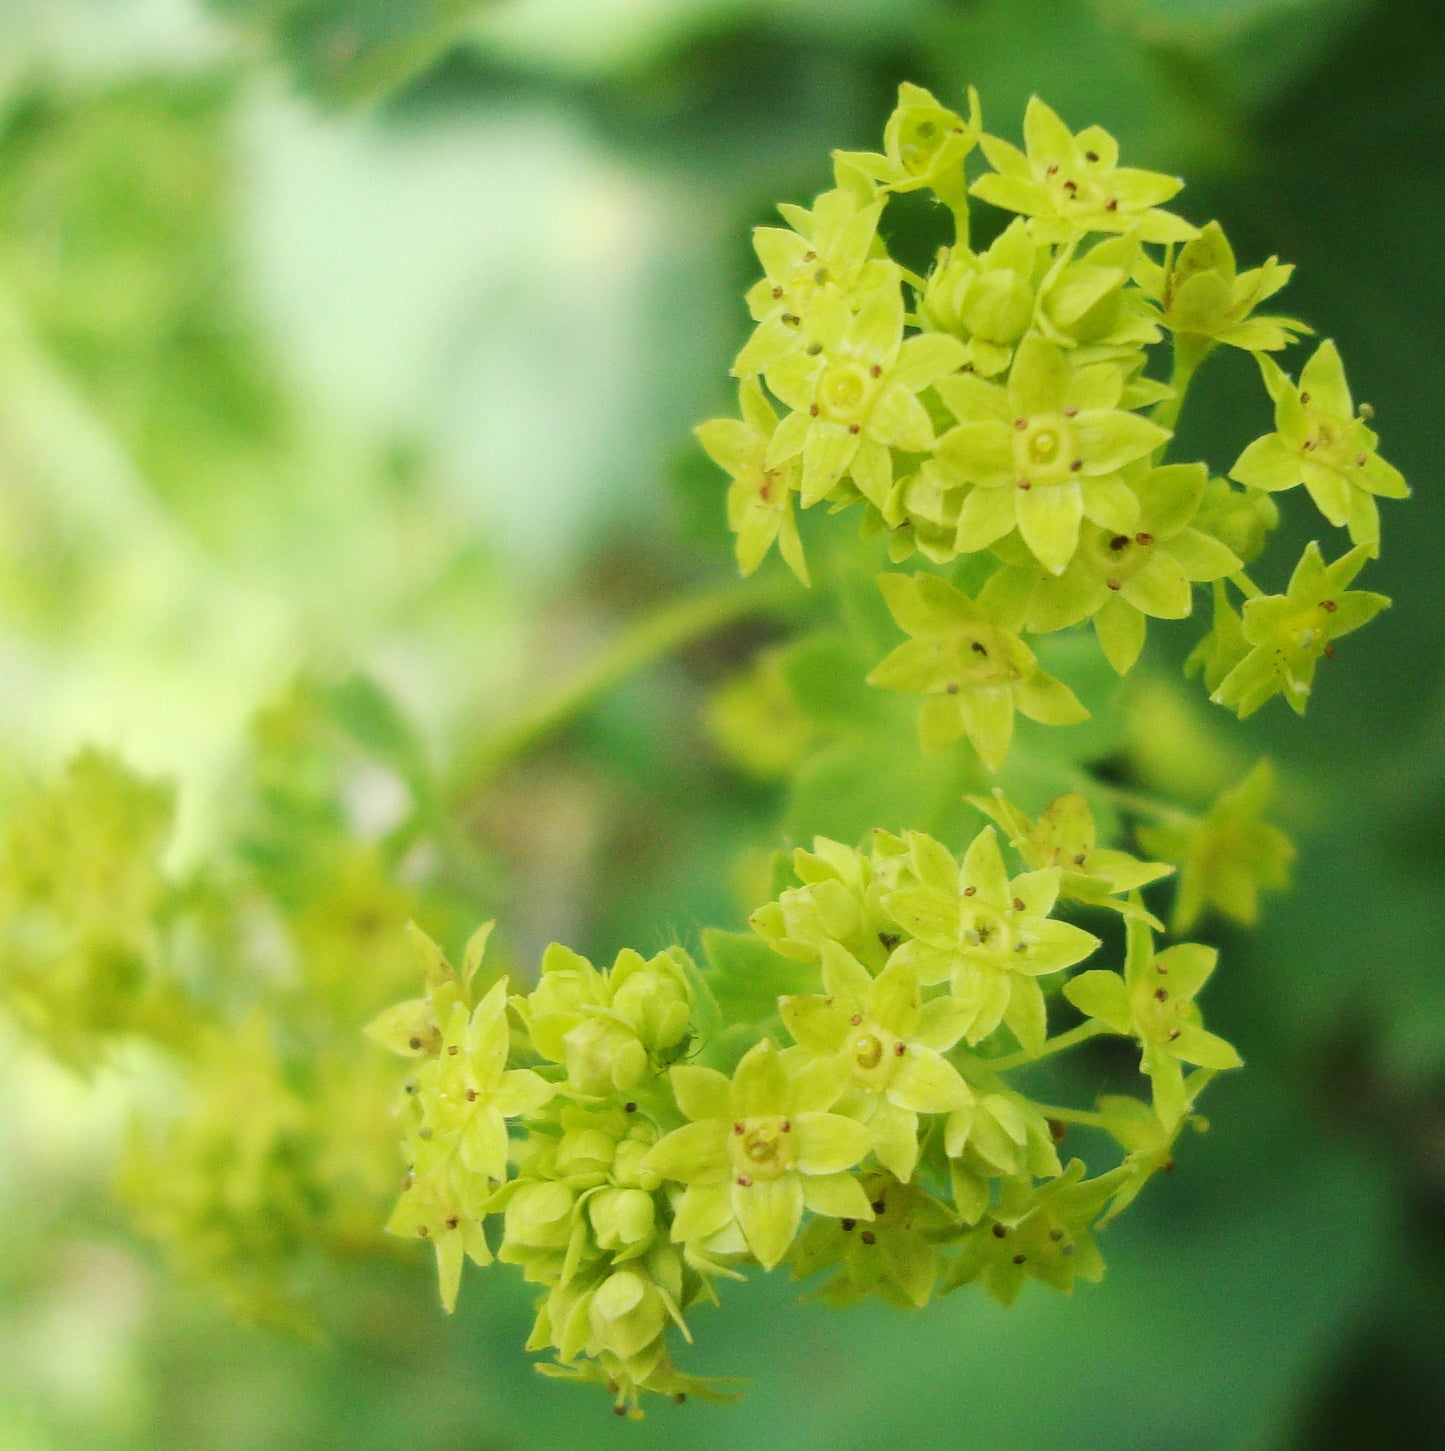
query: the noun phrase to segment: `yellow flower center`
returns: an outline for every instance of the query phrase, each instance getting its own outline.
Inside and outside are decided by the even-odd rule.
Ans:
[[[734,1123],[730,1140],[730,1153],[735,1179],[739,1182],[778,1178],[790,1168],[795,1157],[791,1121],[785,1117],[770,1117],[745,1118]]]
[[[1074,430],[1068,419],[1060,415],[1045,415],[1017,421],[1014,451],[1015,470],[1019,482],[1027,482],[1031,487],[1062,482],[1078,472],[1074,465],[1079,462],[1075,447]]]
[[[869,370],[857,362],[833,362],[825,369],[819,381],[817,398],[820,409],[833,421],[860,424],[873,388],[873,382]]]

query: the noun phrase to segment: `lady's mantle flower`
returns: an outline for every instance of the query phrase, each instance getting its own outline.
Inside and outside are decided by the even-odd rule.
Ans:
[[[1134,272],[1145,294],[1161,304],[1163,322],[1174,332],[1255,352],[1280,350],[1294,342],[1298,334],[1311,331],[1304,324],[1283,316],[1254,316],[1254,308],[1288,284],[1294,269],[1272,257],[1260,267],[1238,274],[1232,249],[1219,223],[1211,222],[1180,250],[1169,271],[1141,253]]]
[[[1101,1022],[1115,1032],[1137,1038],[1143,1047],[1142,1071],[1152,1079],[1155,1111],[1166,1128],[1176,1127],[1189,1105],[1181,1064],[1187,1063],[1217,1070],[1241,1067],[1241,1059],[1231,1044],[1202,1027],[1194,999],[1217,965],[1217,951],[1197,944],[1178,944],[1155,956],[1151,929],[1135,918],[1126,923],[1127,943],[1124,975],[1098,970],[1085,972],[1064,985],[1065,996],[1086,1015]]]
[[[1091,617],[1102,648],[1111,665],[1122,676],[1134,666],[1146,640],[1147,618],[1182,619],[1193,611],[1193,584],[1222,579],[1242,568],[1241,561],[1223,543],[1191,526],[1205,493],[1207,471],[1203,464],[1174,464],[1151,469],[1133,484],[1139,500],[1139,517],[1132,533],[1085,525],[1078,550],[1061,576],[1039,578],[1030,600],[1029,625],[1036,630],[1052,631]]]
[[[752,377],[807,343],[806,325],[815,299],[823,293],[855,307],[873,287],[895,276],[894,264],[882,258],[870,258],[882,202],[864,203],[845,189],[820,194],[811,210],[784,204],[780,209],[793,228],[760,227],[754,230],[754,246],[766,274],[747,292],[746,301],[758,327],[733,364],[733,373],[740,377]]]
[[[969,1235],[959,1258],[944,1285],[949,1290],[981,1278],[990,1296],[1003,1305],[1011,1305],[1029,1278],[1036,1278],[1067,1294],[1079,1278],[1098,1282],[1105,1267],[1090,1230],[1101,1210],[1125,1179],[1125,1171],[1119,1169],[1087,1181],[1083,1162],[1074,1159],[1061,1176],[1037,1188],[1024,1184],[1009,1185],[986,1219]]]
[[[1046,1011],[1037,977],[1073,966],[1100,946],[1099,938],[1073,925],[1048,919],[1059,890],[1060,870],[1052,867],[1008,878],[993,827],[988,827],[975,838],[960,865],[933,839],[914,833],[910,838],[916,885],[902,885],[885,898],[885,906],[914,939],[898,948],[894,958],[911,966],[925,985],[950,980],[952,994],[967,1010],[966,1040],[976,1044],[1005,1021],[1028,1053],[1040,1052],[1046,1035]]]
[[[900,86],[897,105],[884,128],[884,153],[835,151],[835,162],[844,169],[862,174],[890,191],[901,193],[931,186],[947,199],[965,202],[961,164],[980,138],[982,127],[978,93],[970,86],[968,121],[941,105],[930,91],[907,82]]]
[[[1097,827],[1084,794],[1074,792],[1053,799],[1035,822],[1005,798],[997,788],[991,798],[971,796],[967,799],[1008,833],[1011,843],[1031,869],[1059,868],[1061,897],[1113,909],[1125,916],[1141,914],[1152,923],[1153,919],[1137,903],[1118,894],[1129,893],[1169,874],[1175,869],[1164,862],[1145,862],[1125,852],[1097,845]]]
[[[1262,817],[1276,793],[1271,763],[1262,759],[1240,783],[1220,795],[1203,818],[1186,817],[1177,822],[1141,825],[1136,829],[1145,848],[1182,864],[1170,925],[1175,934],[1190,929],[1210,904],[1232,920],[1251,927],[1259,918],[1259,896],[1263,889],[1286,889],[1296,848],[1285,833]]]
[[[1298,714],[1304,714],[1319,659],[1334,656],[1333,641],[1365,624],[1391,602],[1384,594],[1346,589],[1374,551],[1367,545],[1359,546],[1327,566],[1315,542],[1310,543],[1294,571],[1286,595],[1254,597],[1243,605],[1242,632],[1250,651],[1231,669],[1210,698],[1246,718],[1278,692]]]
[[[793,511],[793,494],[798,484],[796,459],[769,467],[766,458],[778,421],[756,378],[745,378],[739,388],[741,419],[713,419],[698,426],[694,431],[705,452],[731,479],[727,499],[728,523],[736,537],[736,558],[744,576],[753,573],[776,541],[784,560],[803,584],[810,583]]]
[[[789,1259],[794,1277],[803,1278],[833,1266],[840,1267],[818,1293],[827,1305],[850,1305],[872,1294],[903,1308],[922,1308],[931,1298],[942,1261],[938,1245],[956,1226],[956,1218],[945,1205],[914,1185],[903,1184],[885,1171],[871,1171],[863,1176],[863,1187],[876,1217],[865,1226],[850,1220],[816,1219],[805,1228]]]
[[[802,455],[801,502],[805,509],[825,497],[847,472],[863,495],[881,509],[886,504],[893,482],[891,449],[924,453],[934,442],[933,422],[917,394],[959,368],[968,356],[963,342],[946,334],[930,333],[903,339],[904,309],[898,270],[894,267],[888,279],[871,287],[855,315],[838,296],[817,295],[807,321],[808,347],[778,359],[766,371],[767,386],[793,411],[777,428],[765,458],[770,468]]]
[[[983,550],[1016,527],[1034,556],[1052,573],[1061,574],[1075,553],[1084,517],[1117,534],[1132,534],[1138,527],[1139,503],[1121,473],[1127,465],[1148,455],[1171,437],[1169,431],[1138,415],[1118,409],[1126,385],[1123,371],[1110,364],[1079,365],[1056,346],[1035,335],[1019,343],[1006,389],[964,375],[940,384],[939,392],[960,422],[938,442],[939,461],[976,486],[965,499],[956,530],[959,551]]]
[[[1033,218],[1032,231],[1043,241],[1064,242],[1090,232],[1135,233],[1144,242],[1162,243],[1185,241],[1194,236],[1195,228],[1178,216],[1158,208],[1183,188],[1181,179],[1118,165],[1118,142],[1099,126],[1092,126],[1074,135],[1052,109],[1035,96],[1028,104],[1024,126],[1027,154],[994,136],[981,136],[982,150],[995,171],[974,181],[970,191],[989,203]]]
[[[678,1204],[671,1235],[675,1242],[706,1241],[736,1225],[750,1251],[766,1270],[783,1259],[795,1237],[805,1208],[822,1215],[871,1220],[873,1211],[858,1182],[847,1170],[859,1163],[873,1146],[869,1129],[855,1120],[829,1111],[847,1081],[833,1063],[793,1063],[765,1040],[744,1055],[731,1081],[715,1070],[697,1066],[676,1066],[670,1075],[680,1109],[693,1121],[665,1136],[650,1153],[649,1166],[662,1177],[688,1185]]]
[[[798,995],[781,999],[782,1019],[797,1043],[811,1056],[838,1061],[849,1072],[854,1088],[864,1104],[879,1160],[902,1182],[910,1180],[918,1155],[918,1114],[947,1113],[972,1101],[973,1093],[942,1053],[955,1045],[968,1025],[968,1009],[947,996],[923,1003],[916,971],[905,962],[893,961],[875,978],[838,944],[825,941],[822,950],[823,995]]]
[[[387,1227],[390,1232],[432,1238],[436,1247],[443,1302],[449,1311],[455,1302],[464,1253],[483,1265],[491,1260],[479,1223],[489,1186],[507,1179],[507,1119],[538,1111],[553,1096],[555,1087],[530,1070],[506,1068],[510,1042],[506,980],[497,982],[470,1013],[460,1001],[452,1007],[438,1053],[418,1071],[413,1098],[418,1124],[407,1145],[412,1164],[407,1186]]]
[[[906,576],[891,573],[878,576],[881,589],[895,621],[914,638],[895,649],[866,677],[873,686],[926,696],[920,715],[920,732],[925,748],[938,750],[966,734],[987,767],[997,770],[1011,743],[1015,710],[1041,723],[1064,725],[1086,720],[1088,713],[1066,685],[1041,670],[1032,651],[1017,636],[991,622],[990,616],[967,596],[933,575]]]
[[[1258,439],[1245,450],[1230,472],[1232,478],[1248,486],[1274,492],[1303,483],[1325,519],[1335,526],[1348,526],[1352,542],[1377,552],[1380,530],[1376,497],[1407,498],[1410,492],[1402,474],[1377,454],[1378,437],[1356,413],[1335,343],[1326,339],[1304,367],[1298,387],[1268,358],[1260,357],[1260,367],[1275,403],[1276,432]]]

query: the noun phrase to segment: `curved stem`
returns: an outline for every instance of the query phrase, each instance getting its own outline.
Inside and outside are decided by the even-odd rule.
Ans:
[[[1172,430],[1177,422],[1190,384],[1199,366],[1215,346],[1211,340],[1188,334],[1174,334],[1173,363],[1170,384],[1174,395],[1159,403],[1152,412],[1152,420],[1161,426]]]
[[[1235,585],[1248,600],[1263,597],[1264,591],[1252,581],[1244,571],[1241,570],[1227,577]]]
[[[1116,787],[1089,776],[1090,787],[1123,811],[1168,825],[1195,822],[1198,818],[1194,815],[1171,804],[1147,795]]]
[[[1036,1102],[1035,1106],[1045,1118],[1071,1124],[1103,1129],[1107,1126],[1104,1115],[1098,1112]]]
[[[1030,1054],[1023,1051],[986,1061],[989,1068],[997,1073],[1002,1073],[1037,1062],[1101,1034],[1115,1031],[1097,1019],[1089,1019],[1074,1028],[1047,1040],[1039,1054]]]
[[[540,697],[509,722],[485,739],[465,760],[457,775],[459,790],[472,791],[514,759],[530,751],[571,722],[630,675],[748,615],[766,613],[794,595],[796,584],[780,573],[763,582],[744,580],[702,593],[667,601],[648,615],[624,628],[601,652],[574,675]]]

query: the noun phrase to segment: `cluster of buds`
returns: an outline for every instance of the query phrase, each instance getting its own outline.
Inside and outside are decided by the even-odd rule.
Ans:
[[[1098,126],[1075,134],[1038,98],[1027,106],[1024,151],[983,131],[976,95],[964,119],[918,87],[904,85],[880,153],[836,153],[835,186],[806,208],[781,207],[787,228],[759,227],[754,241],[765,275],[747,295],[756,328],[736,359],[742,417],[702,424],[701,444],[730,476],[729,515],[743,572],[756,568],[775,541],[790,567],[808,581],[795,508],[861,506],[864,535],[884,534],[894,564],[916,555],[938,567],[966,560],[976,596],[958,603],[1007,640],[1007,660],[989,668],[1017,682],[1032,658],[1017,638],[1091,622],[1106,658],[1121,675],[1139,659],[1149,620],[1191,616],[1197,585],[1214,585],[1215,624],[1204,642],[1214,700],[1246,715],[1275,692],[1301,708],[1332,632],[1300,627],[1292,597],[1267,597],[1243,572],[1279,519],[1271,495],[1303,484],[1323,516],[1368,555],[1379,552],[1378,498],[1408,494],[1402,475],[1379,455],[1368,409],[1355,410],[1334,343],[1323,342],[1294,384],[1272,357],[1308,330],[1299,321],[1257,312],[1293,272],[1275,259],[1242,273],[1218,223],[1199,229],[1164,207],[1183,183],[1168,176],[1118,165],[1118,143]],[[1221,345],[1253,353],[1274,406],[1276,430],[1247,447],[1223,478],[1201,460],[1165,460],[1185,393],[1201,361]],[[892,195],[927,189],[952,213],[955,236],[925,277],[891,259],[878,225]],[[925,743],[936,748],[965,732],[991,768],[1007,750],[1010,691],[1001,692],[982,721],[977,700],[935,701],[921,721]],[[957,692],[959,673],[933,661],[929,669],[882,668],[877,683],[932,696]],[[971,198],[1016,215],[984,250],[969,247]],[[1061,695],[1039,720],[1077,720]],[[1227,580],[1248,600],[1244,628],[1229,598]],[[1167,383],[1153,357],[1166,346],[1173,362]],[[988,167],[969,180],[974,154]]]
[[[751,926],[793,976],[759,1021],[718,1021],[724,962],[701,971],[677,948],[647,960],[627,950],[604,972],[561,946],[550,947],[528,994],[479,973],[490,924],[472,940],[459,971],[419,935],[427,991],[377,1018],[370,1036],[418,1063],[403,1100],[408,1170],[389,1230],[434,1245],[444,1304],[454,1305],[464,1261],[513,1263],[542,1291],[529,1348],[554,1354],[547,1373],[606,1384],[623,1414],[635,1414],[641,1394],[722,1396],[722,1386],[678,1370],[670,1341],[690,1339],[688,1312],[750,1266],[830,1273],[822,1293],[835,1302],[872,1294],[912,1306],[976,1279],[1007,1303],[1031,1277],[1065,1290],[1103,1271],[1093,1234],[1162,1164],[1208,1078],[1240,1062],[1230,1045],[1202,1028],[1194,998],[1215,964],[1212,950],[1185,943],[1154,953],[1155,921],[1137,891],[1171,869],[1096,845],[1093,819],[1081,797],[1059,799],[1036,825],[1001,796],[980,804],[1002,824],[1024,869],[1010,873],[995,826],[985,826],[959,860],[931,836],[875,832],[863,851],[821,838],[794,856],[795,884],[754,913]],[[1103,1032],[1135,1040],[1153,1100],[1114,1098],[1078,1111],[1040,1103],[1013,1080],[1036,1062]],[[1101,949],[1100,937],[1056,915],[1058,908],[1114,912],[1127,924],[1124,973],[1077,969]],[[1115,1142],[1112,1166],[1090,1178],[1081,1159],[1064,1166],[1055,1146],[1067,1120]],[[1051,1015],[1074,1019],[1051,1037]]]

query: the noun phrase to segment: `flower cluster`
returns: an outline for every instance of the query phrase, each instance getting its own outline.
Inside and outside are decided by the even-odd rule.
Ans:
[[[1311,670],[1281,633],[1292,599],[1271,610],[1244,571],[1279,518],[1270,496],[1302,483],[1326,520],[1371,554],[1379,549],[1378,499],[1406,496],[1403,476],[1379,455],[1368,409],[1355,409],[1334,343],[1322,342],[1295,384],[1272,358],[1308,330],[1301,322],[1257,310],[1287,283],[1293,269],[1274,258],[1242,272],[1219,224],[1197,228],[1164,207],[1183,185],[1175,178],[1119,165],[1117,142],[1097,126],[1074,133],[1037,97],[1027,107],[1024,150],[984,132],[976,94],[965,119],[916,86],[903,86],[880,153],[836,153],[834,186],[809,208],[781,207],[787,227],[759,227],[754,241],[765,275],[747,296],[757,328],[734,361],[743,419],[703,423],[698,437],[732,479],[727,505],[743,572],[755,570],[775,541],[798,577],[809,579],[794,508],[862,506],[864,535],[884,534],[894,564],[916,555],[934,566],[967,566],[969,607],[975,635],[994,630],[1007,658],[987,666],[993,685],[964,682],[954,700],[930,699],[919,720],[925,747],[937,750],[964,734],[994,770],[1007,748],[1013,709],[1024,709],[1033,656],[1019,638],[1091,622],[1106,658],[1121,675],[1140,657],[1149,620],[1190,617],[1198,584],[1215,587],[1215,625],[1204,646],[1217,659],[1214,699],[1245,715],[1277,691],[1298,708]],[[1227,471],[1239,490],[1201,461],[1165,461],[1189,383],[1204,357],[1222,345],[1253,353],[1275,408],[1275,431],[1255,440]],[[891,196],[926,189],[953,214],[955,237],[922,278],[892,261],[878,226]],[[874,674],[876,684],[939,697],[962,675],[945,651],[924,643],[892,657]],[[1014,215],[984,250],[970,248],[970,199]],[[1062,724],[1081,718],[1058,694],[1040,719]],[[1241,636],[1226,580],[1253,602]],[[1253,645],[1257,654],[1228,687],[1215,689]],[[884,586],[895,615],[903,589]],[[1155,355],[1168,348],[1169,380]]]
[[[764,1021],[716,1022],[729,965],[721,956],[702,972],[677,948],[647,959],[625,950],[606,971],[554,944],[530,993],[478,976],[490,925],[475,936],[458,970],[421,937],[426,993],[383,1012],[369,1034],[417,1064],[403,1100],[407,1173],[389,1230],[434,1246],[444,1304],[453,1306],[465,1260],[515,1264],[541,1291],[530,1349],[554,1353],[547,1373],[606,1384],[622,1414],[635,1414],[641,1394],[722,1396],[723,1388],[677,1369],[673,1340],[690,1340],[688,1311],[748,1266],[832,1272],[821,1293],[837,1302],[872,1294],[914,1307],[976,1278],[1005,1303],[1032,1277],[1066,1290],[1103,1270],[1091,1227],[1129,1199],[1159,1166],[1208,1075],[1239,1062],[1229,1045],[1201,1028],[1193,999],[1215,962],[1211,950],[1185,943],[1154,955],[1152,923],[1135,890],[1168,870],[1096,844],[1095,822],[1080,797],[1059,798],[1035,826],[1001,795],[985,807],[1026,842],[1012,871],[993,825],[983,827],[960,859],[929,835],[875,832],[862,851],[823,838],[794,856],[795,883],[753,914],[752,927],[792,975]],[[1094,1110],[1042,1105],[1014,1081],[1039,1060],[1105,1031],[1138,1041],[1153,1103],[1118,1097]],[[1124,974],[1075,970],[1101,950],[1101,938],[1057,914],[1060,908],[1114,911],[1126,919],[1129,945]],[[1068,1121],[1102,1132],[1126,1152],[1092,1179],[1078,1158],[1064,1166],[1055,1146]],[[1206,1075],[1185,1077],[1180,1064],[1202,1065]]]

